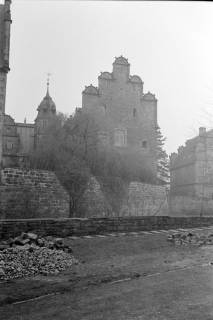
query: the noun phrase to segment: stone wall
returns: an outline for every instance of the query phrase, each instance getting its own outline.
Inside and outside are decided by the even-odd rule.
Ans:
[[[13,168],[6,168],[1,171],[0,194],[0,219],[27,218],[48,218],[69,217],[69,197],[67,193],[60,184],[54,173],[40,170],[25,170]],[[114,195],[114,201],[120,204],[113,210],[110,200],[111,195],[108,195],[96,178],[92,177],[89,182],[81,202],[81,208],[80,217],[99,217],[132,216],[143,216],[168,215],[167,197],[165,187],[134,182],[130,183],[127,191],[121,194],[121,199]]]
[[[86,189],[82,197],[80,207],[80,213],[79,215],[83,217],[104,217],[112,215],[112,209],[109,203],[108,202],[99,182],[98,181],[95,177],[91,177],[89,181]]]
[[[213,218],[213,199],[185,196],[177,195],[179,196],[171,195],[169,202],[169,211],[171,216],[212,216]]]
[[[145,231],[167,229],[186,228],[190,228],[213,225],[213,218],[207,217],[200,218],[198,217],[189,218],[177,217],[170,217],[166,216],[162,217],[128,217],[106,218],[92,218],[88,219],[84,218],[72,219],[33,219],[11,220],[0,220],[0,239],[5,238],[13,237],[18,235],[22,232],[33,231],[42,236],[51,235],[63,237],[70,236],[79,236],[97,234],[105,234],[113,232],[128,232]]]
[[[127,188],[126,192],[121,195],[117,195],[117,200],[116,195],[108,194],[104,188],[101,188],[101,186],[97,179],[93,177],[89,182],[86,190],[82,199],[82,212],[84,212],[86,217],[99,217],[132,216],[145,216],[168,215],[168,205],[166,188],[164,186],[154,185],[136,182],[131,182]],[[110,199],[110,198],[115,197],[115,201],[120,202],[121,205],[116,208],[117,209],[113,208]]]
[[[24,170],[12,168],[6,168],[1,171],[0,194],[0,219],[27,218],[31,218],[48,217],[50,218],[69,217],[69,197],[67,193],[61,185],[53,172],[51,172],[40,170]]]
[[[136,182],[131,182],[128,189],[128,196],[126,204],[124,203],[121,209],[120,214],[122,216],[157,216],[168,215],[168,205],[166,188],[163,186],[147,184]]]

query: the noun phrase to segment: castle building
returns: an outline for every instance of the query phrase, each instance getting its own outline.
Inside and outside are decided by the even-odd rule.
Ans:
[[[3,166],[21,166],[23,161],[25,161],[26,157],[33,151],[41,138],[44,134],[47,127],[56,114],[56,106],[49,93],[49,80],[47,86],[47,91],[45,96],[39,105],[37,109],[38,113],[34,123],[26,123],[26,121],[23,123],[16,123],[10,115],[4,114],[3,140]]]
[[[86,86],[82,94],[82,111],[91,113],[97,117],[101,118],[103,124],[102,129],[99,134],[103,144],[112,146],[122,153],[134,154],[141,160],[141,164],[146,164],[155,176],[157,168],[156,151],[157,104],[157,100],[154,94],[148,92],[144,94],[143,86],[143,82],[139,76],[135,75],[130,75],[130,65],[128,61],[125,57],[121,56],[114,59],[112,72],[101,72],[98,78],[98,88],[92,85]]]
[[[143,82],[139,76],[135,75],[130,75],[130,65],[127,59],[122,56],[115,58],[112,72],[101,72],[98,78],[98,87],[91,85],[86,87],[82,94],[82,106],[81,110],[92,114],[99,120],[99,124],[101,128],[98,134],[99,139],[103,145],[110,146],[114,148],[124,155],[131,154],[141,161],[141,166],[148,169],[156,178],[157,170],[157,158],[156,154],[157,150],[156,132],[157,124],[157,100],[154,94],[149,92],[144,93],[143,86]],[[49,123],[56,114],[56,106],[49,93],[49,81],[47,85],[47,93],[38,107],[38,113],[34,123],[16,123],[12,117],[5,113],[6,82],[9,69],[10,26],[11,22],[10,8],[11,0],[5,0],[4,4],[0,6],[0,164],[4,166],[20,166],[22,162],[37,145]]]
[[[170,157],[171,183],[171,195],[185,195],[183,196],[202,198],[209,199],[213,200],[213,130],[206,131],[206,128],[202,127],[199,130],[199,135],[193,138],[194,139],[187,140],[185,146],[180,146],[177,153],[172,153]]]

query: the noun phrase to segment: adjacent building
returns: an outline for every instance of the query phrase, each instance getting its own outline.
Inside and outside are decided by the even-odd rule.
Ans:
[[[185,146],[180,146],[177,153],[172,153],[170,157],[170,177],[171,181],[170,200],[170,213],[176,215],[213,215],[213,130],[206,131],[206,128],[202,127],[199,130],[199,135],[191,139],[187,140]]]
[[[171,193],[173,194],[186,195],[198,197],[203,197],[213,199],[213,130],[208,131],[202,126],[199,130],[199,135],[192,139],[186,141],[186,145],[178,148],[178,153],[172,153],[170,158],[171,166]]]

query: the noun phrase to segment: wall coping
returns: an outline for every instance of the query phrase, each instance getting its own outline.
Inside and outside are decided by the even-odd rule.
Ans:
[[[177,220],[184,219],[184,220],[191,219],[198,220],[212,219],[213,221],[213,216],[206,216],[202,217],[196,216],[188,216],[190,217],[182,216],[130,216],[128,217],[101,217],[81,218],[41,218],[21,219],[0,219],[0,223],[7,222],[22,222],[41,221],[54,221],[58,222],[65,221],[83,221],[98,220],[102,220],[106,221],[106,220],[110,221],[117,220],[144,220],[153,219],[157,220],[160,219],[166,220],[164,219],[173,220]]]

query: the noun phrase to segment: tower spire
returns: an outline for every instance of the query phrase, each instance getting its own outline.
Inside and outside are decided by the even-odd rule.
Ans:
[[[50,78],[51,74],[49,73],[47,73],[47,91],[46,96],[49,96],[49,92]]]

